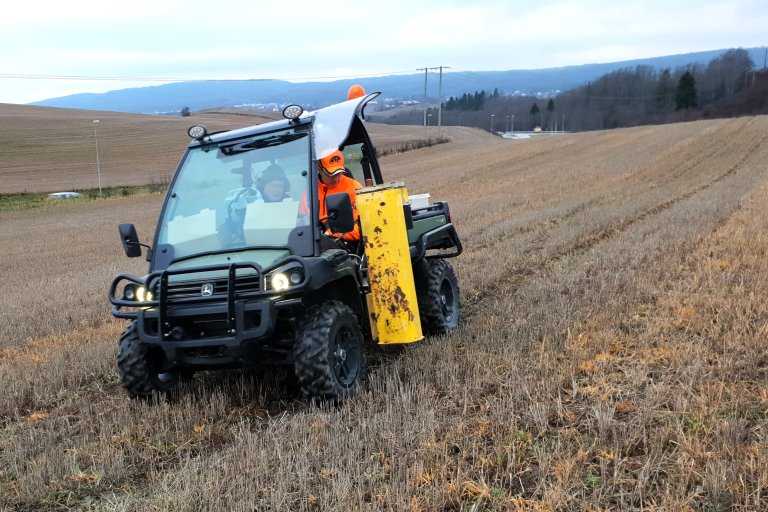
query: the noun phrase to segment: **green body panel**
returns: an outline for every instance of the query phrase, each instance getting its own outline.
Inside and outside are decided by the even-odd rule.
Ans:
[[[429,231],[447,224],[447,219],[443,214],[422,219],[414,219],[412,229],[408,230],[408,239],[409,245],[413,245],[421,235]]]

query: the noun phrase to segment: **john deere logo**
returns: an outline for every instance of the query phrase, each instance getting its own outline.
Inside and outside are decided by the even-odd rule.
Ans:
[[[201,295],[205,297],[212,296],[214,291],[214,285],[210,283],[207,283],[202,285],[201,290]]]
[[[341,159],[338,155],[335,155],[330,159],[330,163],[338,163],[342,160]]]

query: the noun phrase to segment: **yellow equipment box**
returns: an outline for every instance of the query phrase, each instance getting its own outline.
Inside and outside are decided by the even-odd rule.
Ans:
[[[374,339],[380,344],[412,343],[423,339],[403,206],[408,200],[408,193],[402,181],[363,188],[357,191],[356,200],[361,222],[362,238],[368,263],[368,277],[371,291],[367,298],[371,328]]]

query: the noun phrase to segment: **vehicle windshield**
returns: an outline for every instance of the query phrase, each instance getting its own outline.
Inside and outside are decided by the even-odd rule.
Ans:
[[[171,253],[168,260],[176,260],[203,253],[240,250],[252,247],[279,247],[292,249],[294,253],[302,254],[303,250],[296,251],[294,240],[311,240],[311,236],[304,236],[300,233],[308,223],[308,217],[300,209],[301,197],[307,193],[310,165],[309,130],[307,124],[292,128],[190,149],[174,181],[165,206],[157,241],[159,250]]]

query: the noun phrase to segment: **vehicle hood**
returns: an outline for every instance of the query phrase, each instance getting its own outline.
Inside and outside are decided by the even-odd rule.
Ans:
[[[254,262],[263,268],[269,266],[290,255],[289,251],[281,249],[255,249],[228,253],[203,255],[172,263],[167,270],[177,270],[216,265],[225,265],[233,263]],[[213,271],[210,276],[201,274],[195,274],[195,278],[209,278],[226,271]],[[247,271],[240,271],[240,273],[247,274]]]

